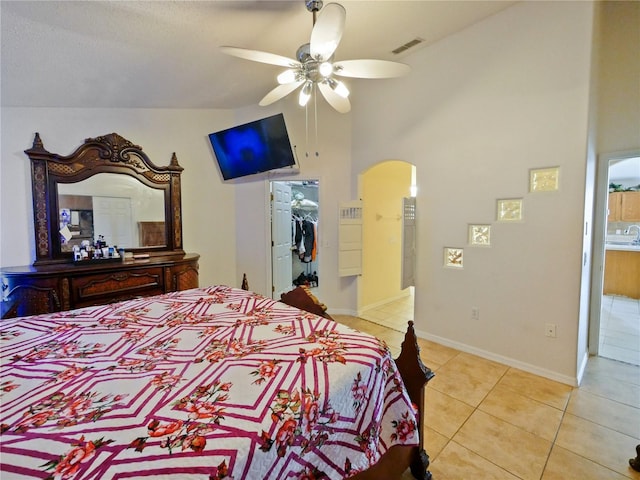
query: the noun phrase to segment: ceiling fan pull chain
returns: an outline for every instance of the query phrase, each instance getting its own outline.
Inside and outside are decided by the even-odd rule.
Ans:
[[[305,105],[305,144],[306,150],[305,155],[308,159],[309,153],[309,148],[308,150],[309,142],[309,136],[308,132],[309,128],[308,122],[309,124],[308,117],[308,105],[309,104]]]
[[[315,84],[314,85],[314,109],[315,137],[315,154],[317,158],[319,156],[318,147],[318,123],[317,102],[317,88]]]

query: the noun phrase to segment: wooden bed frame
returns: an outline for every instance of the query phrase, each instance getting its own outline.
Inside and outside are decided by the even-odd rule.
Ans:
[[[424,407],[425,389],[428,382],[435,375],[429,368],[425,366],[420,358],[420,350],[413,325],[413,321],[409,321],[399,357],[395,361],[411,400],[418,408],[419,445],[415,447],[394,446],[388,452],[383,455],[378,463],[366,471],[350,478],[354,480],[389,480],[400,479],[406,469],[410,467],[413,477],[419,480],[430,480],[432,476],[428,469],[429,463],[429,457],[424,448]]]
[[[429,457],[424,448],[424,411],[425,389],[428,382],[435,375],[429,368],[425,366],[420,357],[420,350],[415,333],[413,321],[409,321],[407,330],[401,346],[401,352],[395,362],[411,401],[418,409],[419,446],[415,447],[394,446],[382,456],[378,463],[367,470],[350,478],[350,480],[390,480],[399,479],[407,468],[411,469],[412,475],[419,480],[430,480],[432,476],[428,469],[429,463]],[[286,304],[317,315],[334,320],[326,311],[327,307],[314,296],[308,289],[299,286],[294,289],[281,295],[280,301]],[[245,273],[241,287],[245,290],[249,289]]]
[[[395,361],[411,400],[418,407],[418,423],[420,443],[418,447],[413,450],[410,466],[412,474],[417,480],[431,480],[431,474],[428,470],[429,462],[429,457],[424,448],[424,435],[425,417],[424,413],[425,389],[428,382],[435,375],[429,368],[425,366],[420,357],[420,350],[413,325],[413,321],[409,321],[399,357]]]

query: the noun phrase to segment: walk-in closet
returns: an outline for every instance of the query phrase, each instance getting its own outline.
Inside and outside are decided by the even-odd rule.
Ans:
[[[317,287],[319,282],[318,267],[318,215],[319,211],[318,180],[307,180],[309,181],[290,182],[292,194],[291,206],[292,218],[292,285],[306,285],[312,287]]]

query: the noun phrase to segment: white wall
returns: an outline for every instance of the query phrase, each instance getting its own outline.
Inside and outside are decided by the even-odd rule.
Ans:
[[[602,18],[602,27],[600,31],[602,42],[600,60],[598,106],[598,153],[610,153],[637,149],[640,145],[640,107],[640,87],[640,56],[637,51],[640,46],[640,36],[638,32],[640,21],[640,2],[618,2],[608,1],[600,3]]]
[[[256,107],[239,112],[235,120],[237,124],[283,111],[292,144],[296,147],[297,156],[300,166],[300,173],[292,178],[297,180],[308,179],[320,179],[319,192],[320,198],[318,239],[319,243],[319,286],[316,293],[319,299],[328,305],[331,313],[356,313],[356,286],[355,277],[338,278],[337,254],[338,236],[337,224],[339,201],[355,199],[352,188],[350,159],[351,141],[351,114],[341,114],[334,111],[320,98],[317,103],[318,108],[317,136],[314,120],[315,114],[310,106],[307,118],[305,111],[298,106],[295,93],[267,108]],[[238,207],[238,216],[236,225],[237,251],[237,276],[242,279],[242,273],[247,273],[250,289],[267,296],[271,296],[270,269],[270,246],[269,233],[270,223],[267,200],[268,180],[282,180],[288,177],[261,175],[247,178],[236,184],[236,203]]]
[[[1,197],[0,266],[30,265],[35,258],[35,247],[31,190],[30,162],[24,151],[31,147],[35,132],[39,132],[45,148],[49,151],[65,155],[70,154],[88,138],[115,132],[143,148],[151,161],[160,166],[169,164],[172,153],[176,152],[179,164],[184,168],[182,180],[183,243],[185,251],[200,253],[200,285],[237,283],[235,263],[235,206],[234,187],[222,183],[208,139],[207,134],[222,128],[234,117],[232,111],[156,109],[66,109],[44,108],[2,108],[0,173]]]
[[[363,99],[377,98],[376,102],[354,100],[353,175],[383,159],[398,158],[417,166],[418,256],[415,319],[419,333],[439,341],[569,383],[575,383],[578,328],[589,88],[592,4],[584,2],[523,2],[407,58],[414,71],[401,81],[363,82],[352,89]],[[528,193],[529,169],[560,166],[560,190],[552,193]],[[496,198],[523,198],[524,221],[516,224],[496,223]],[[492,224],[492,248],[467,247],[467,228],[470,223]],[[464,270],[443,269],[444,247],[464,247]],[[557,338],[544,337],[545,323],[557,324]],[[480,307],[480,321],[470,321],[472,306]]]

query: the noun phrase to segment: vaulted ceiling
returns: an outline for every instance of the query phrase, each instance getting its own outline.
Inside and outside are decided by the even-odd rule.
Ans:
[[[276,85],[275,77],[283,68],[223,55],[217,47],[227,45],[265,51],[294,58],[298,47],[309,41],[314,18],[306,9],[304,0],[274,1],[20,1],[2,0],[0,4],[1,30],[1,68],[0,99],[3,106],[65,107],[209,108],[238,108],[255,104]],[[336,60],[372,58],[410,63],[412,53],[512,5],[513,1],[465,1],[339,0],[347,12],[344,35],[336,53]],[[397,56],[392,50],[417,38],[425,41]],[[375,81],[349,79],[351,83]]]

